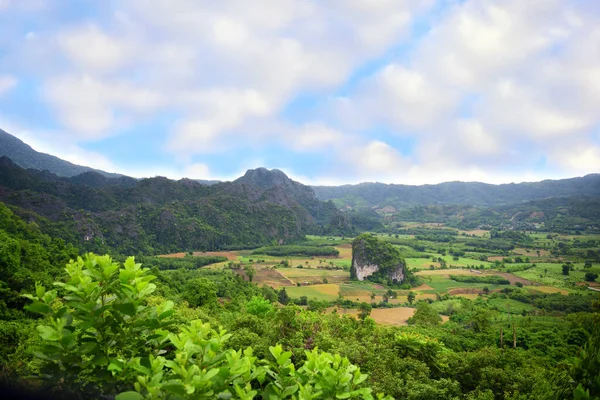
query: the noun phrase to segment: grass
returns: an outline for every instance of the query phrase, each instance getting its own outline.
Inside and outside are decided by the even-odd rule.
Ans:
[[[436,259],[440,257],[446,261],[447,265],[451,268],[452,266],[461,267],[473,266],[474,265],[478,266],[483,265],[485,269],[492,268],[493,264],[486,261],[482,261],[470,258],[460,257],[458,261],[453,260],[453,256],[443,256],[435,255]],[[437,268],[439,268],[440,264],[439,262],[434,262],[431,257],[427,258],[406,258],[407,267],[411,268],[415,268],[421,270],[430,268],[430,265],[433,265]]]
[[[493,308],[501,312],[509,313],[514,314],[520,314],[524,311],[529,311],[535,308],[530,305],[511,299],[494,298],[488,300],[488,304]]]
[[[491,291],[507,287],[507,285],[498,285],[475,283],[457,282],[450,279],[444,276],[438,275],[432,275],[425,277],[423,277],[426,284],[432,287],[436,292],[441,293],[446,293],[454,289],[473,289],[482,290],[485,286]]]
[[[317,277],[326,276],[340,276],[350,278],[350,274],[348,271],[338,270],[312,269],[304,268],[279,268],[276,270],[283,275],[290,279],[304,276],[319,276]]]
[[[339,285],[335,284],[320,284],[316,285],[288,287],[287,286],[286,290],[288,294],[291,298],[299,298],[305,296],[310,300],[320,300],[333,301],[337,299],[339,290]]]
[[[550,286],[524,286],[524,288],[531,292],[551,293],[555,293],[568,294],[569,292],[568,290],[554,287]]]
[[[589,269],[582,268],[583,264],[574,264],[575,271],[570,271],[569,275],[562,275],[562,263],[537,263],[535,268],[524,271],[514,272],[514,275],[524,278],[531,281],[539,283],[545,286],[550,286],[558,288],[568,289],[576,287],[576,283],[584,281],[585,274]]]

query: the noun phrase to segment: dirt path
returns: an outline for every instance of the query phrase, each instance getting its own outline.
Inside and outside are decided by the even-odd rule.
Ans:
[[[524,286],[528,286],[539,285],[539,283],[530,281],[526,279],[517,276],[510,273],[493,271],[485,271],[485,274],[497,276],[500,276],[510,281],[510,284],[513,285],[517,282],[521,282]]]

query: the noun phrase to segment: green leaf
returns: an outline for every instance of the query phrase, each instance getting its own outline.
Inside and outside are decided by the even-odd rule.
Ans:
[[[42,339],[52,341],[58,341],[60,338],[59,333],[53,328],[49,326],[41,325],[36,327]]]
[[[35,302],[31,304],[26,306],[25,305],[25,309],[29,311],[46,315],[52,314],[53,311],[52,308],[45,304],[40,302]]]
[[[143,396],[140,394],[136,392],[132,391],[127,391],[129,392],[125,392],[118,394],[115,398],[115,400],[143,400]]]
[[[158,318],[160,320],[170,317],[174,312],[174,310],[170,309],[172,310],[168,310],[160,314]]]
[[[182,385],[184,384],[176,383],[170,383],[166,384],[163,384],[161,388],[166,391],[177,395],[184,396],[186,395],[186,391],[184,386]]]
[[[42,298],[43,297],[45,293],[45,289],[43,285],[42,285],[37,282],[36,283],[36,294],[38,298]]]
[[[105,356],[101,355],[96,355],[92,361],[92,364],[95,365],[102,366],[107,364],[108,362],[107,358]]]
[[[72,348],[75,344],[75,337],[72,333],[68,333],[68,334],[62,336],[62,337],[60,340],[61,344],[66,348],[68,349]]]
[[[124,367],[124,363],[121,361],[117,359],[114,358],[110,360],[110,362],[108,368],[109,371],[115,371],[119,372],[123,371]]]
[[[298,390],[298,385],[294,385],[286,388],[281,395],[281,398],[285,398],[292,395],[293,394]]]
[[[97,343],[93,342],[85,342],[79,347],[79,351],[83,354],[87,354],[91,352],[97,347]]]
[[[136,313],[136,308],[134,304],[130,303],[123,303],[121,304],[114,304],[113,307],[118,311],[123,314],[130,316],[134,316]]]

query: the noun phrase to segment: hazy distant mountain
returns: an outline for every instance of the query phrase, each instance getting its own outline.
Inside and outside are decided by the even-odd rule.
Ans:
[[[31,168],[41,170],[47,170],[59,176],[66,177],[74,176],[84,172],[93,171],[105,176],[115,178],[123,175],[103,171],[84,166],[77,165],[48,154],[38,152],[22,141],[14,136],[0,129],[0,156],[6,156],[11,159],[14,163],[26,169]]]
[[[354,209],[365,209],[391,207],[398,209],[409,208],[416,205],[434,205],[465,204],[477,206],[492,206],[513,204],[552,197],[577,195],[582,196],[600,196],[600,174],[591,174],[584,177],[558,180],[546,180],[539,182],[495,185],[475,182],[450,182],[433,185],[424,185],[418,186],[375,183],[363,183],[355,185],[331,186],[312,186],[319,200],[332,200],[339,208]]]

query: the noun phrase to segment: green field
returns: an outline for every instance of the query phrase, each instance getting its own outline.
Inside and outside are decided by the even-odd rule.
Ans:
[[[585,272],[594,272],[598,273],[598,268],[583,268],[583,263],[573,264],[575,270],[568,273],[570,274],[566,276],[562,274],[562,264],[552,263],[538,263],[534,268],[524,271],[515,272],[514,274],[521,277],[546,286],[552,286],[560,288],[571,289],[576,288],[576,283],[584,281]]]
[[[445,256],[435,255],[436,259],[439,257],[446,261],[448,268],[456,267],[477,266],[483,265],[485,269],[493,267],[493,263],[485,261],[476,260],[471,258],[461,257],[457,261],[453,259],[453,256]],[[427,258],[406,258],[407,267],[415,269],[429,269],[431,264],[432,265],[439,269],[440,263],[438,262],[434,262],[431,257]]]
[[[457,282],[443,276],[437,275],[423,277],[426,284],[430,286],[437,292],[442,293],[446,293],[451,290],[456,289],[478,289],[480,290],[487,286],[490,291],[501,289],[509,285],[498,285],[475,283]]]
[[[299,298],[305,296],[310,300],[319,300],[332,301],[338,299],[339,286],[335,284],[317,284],[319,285],[299,286],[287,287],[286,290],[288,294],[291,298]]]

